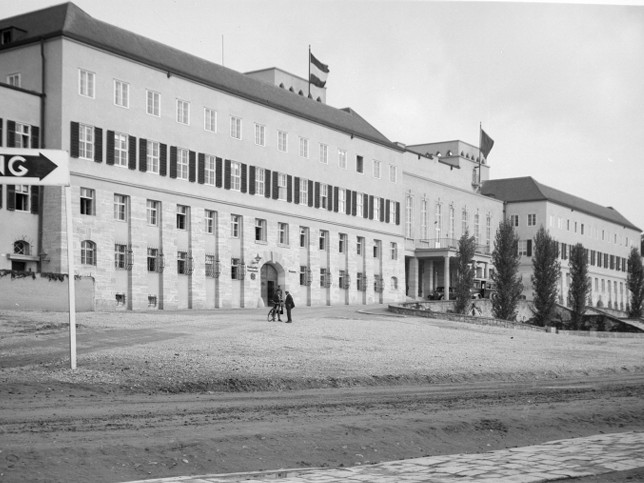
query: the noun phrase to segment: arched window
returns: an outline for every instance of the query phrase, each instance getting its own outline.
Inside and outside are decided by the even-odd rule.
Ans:
[[[86,265],[96,265],[96,244],[89,240],[85,240],[81,242],[81,264]]]
[[[23,240],[18,240],[14,242],[14,249],[13,253],[15,254],[22,255],[30,255],[30,245],[27,241]]]
[[[393,276],[395,277],[391,277],[391,283],[393,291],[398,289],[398,281],[397,277]]]

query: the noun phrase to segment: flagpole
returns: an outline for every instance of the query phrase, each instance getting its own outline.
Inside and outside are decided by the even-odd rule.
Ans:
[[[482,134],[482,122],[480,122],[479,144],[479,157],[478,165],[479,163],[478,169],[479,173],[478,174],[479,179],[478,181],[479,189],[480,191],[481,183],[481,160],[482,156],[481,149],[481,144],[482,138],[481,140]]]
[[[310,99],[311,93],[311,80],[310,82],[311,76],[311,47],[309,43],[309,47],[308,66],[308,71],[309,69],[308,76],[308,96]]]

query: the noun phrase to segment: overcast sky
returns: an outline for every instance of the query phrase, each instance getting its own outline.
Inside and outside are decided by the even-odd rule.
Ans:
[[[488,158],[492,178],[531,176],[544,184],[616,209],[644,231],[644,1],[635,0],[619,5],[593,4],[337,0],[74,0],[75,4],[92,16],[242,72],[275,66],[306,78],[308,74],[308,48],[330,68],[327,84],[327,104],[336,107],[352,107],[391,140],[411,144],[459,139],[478,146],[480,125],[496,142]],[[64,2],[57,0],[0,0],[2,18]]]

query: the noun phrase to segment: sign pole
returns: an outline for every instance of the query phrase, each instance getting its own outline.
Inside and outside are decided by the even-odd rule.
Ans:
[[[69,325],[70,347],[70,366],[72,370],[76,368],[76,321],[75,298],[74,254],[73,243],[72,216],[72,191],[71,186],[64,186],[65,195],[66,215],[67,247],[68,271],[68,289],[69,311]]]

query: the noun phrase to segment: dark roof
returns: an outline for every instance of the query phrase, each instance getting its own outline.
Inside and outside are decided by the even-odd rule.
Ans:
[[[641,233],[641,229],[634,225],[612,207],[605,207],[542,184],[531,177],[514,178],[490,180],[484,182],[481,190],[481,194],[509,202],[549,201],[632,229]]]
[[[63,36],[118,54],[137,61],[252,101],[347,133],[400,151],[399,147],[353,111],[338,109],[252,78],[241,73],[104,22],[95,19],[74,4],[70,2],[6,19],[0,20],[0,30],[12,27],[26,31],[16,41],[0,48],[4,49],[45,39]]]

